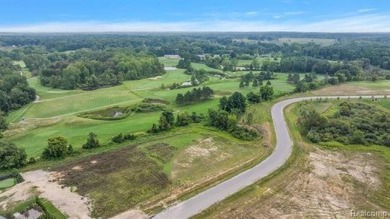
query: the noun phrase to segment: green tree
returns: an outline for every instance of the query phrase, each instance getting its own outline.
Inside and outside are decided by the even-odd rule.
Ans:
[[[219,104],[219,108],[222,110],[227,111],[228,106],[229,102],[228,104],[228,98],[225,96],[224,96],[220,99]]]
[[[296,92],[305,92],[309,89],[308,88],[307,84],[301,81],[300,81],[296,84],[295,91]]]
[[[97,135],[95,133],[91,132],[90,132],[88,136],[87,141],[82,147],[84,149],[88,149],[95,148],[100,146],[99,140],[97,139]]]
[[[174,121],[175,119],[173,114],[174,113],[170,111],[166,111],[161,113],[163,114],[160,116],[159,125],[159,130],[162,131],[166,131],[172,129],[174,125]]]
[[[254,79],[253,82],[252,87],[259,87],[259,84],[257,79]]]
[[[234,92],[227,100],[227,105],[225,109],[222,109],[228,112],[236,112],[240,114],[245,112],[246,110],[246,98],[241,93],[237,92]]]
[[[13,143],[0,139],[0,169],[5,169],[18,168],[26,164],[27,155],[24,149],[19,148],[14,145]]]
[[[3,113],[0,111],[0,132],[3,131],[8,128],[8,123],[5,118]]]
[[[256,104],[261,102],[261,96],[252,92],[251,92],[247,94],[247,99],[249,103]]]
[[[298,73],[294,73],[296,74],[293,74],[292,78],[292,82],[295,84],[297,84],[300,80],[300,75]]]
[[[241,80],[239,84],[239,88],[243,88],[245,85],[243,80]]]
[[[251,63],[250,65],[251,69],[258,70],[256,69],[260,69],[260,64],[257,58],[254,58]]]
[[[260,95],[262,100],[266,100],[267,101],[272,99],[274,94],[273,87],[268,85],[264,85],[266,86],[261,86],[260,91]]]
[[[43,158],[47,159],[51,159],[62,158],[66,156],[67,152],[67,139],[66,139],[63,137],[54,137],[48,139],[48,144],[46,148],[44,150],[42,154]]]

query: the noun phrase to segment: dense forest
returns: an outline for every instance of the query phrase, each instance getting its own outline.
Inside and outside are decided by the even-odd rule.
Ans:
[[[12,64],[12,60],[6,58],[2,60],[0,57],[0,115],[1,111],[6,113],[12,110],[21,108],[23,106],[35,100],[36,93],[34,89],[29,86],[25,77],[21,73],[20,66]]]
[[[166,54],[177,54],[195,60],[199,60],[198,54],[215,54],[219,55],[228,54],[234,57],[239,57],[247,55],[281,53],[286,56],[305,56],[317,59],[322,59],[336,61],[351,61],[359,59],[368,59],[372,65],[390,70],[390,47],[388,34],[359,34],[303,33],[229,33],[223,34],[215,33],[189,34],[168,34],[135,33],[131,34],[61,34],[12,35],[12,34],[3,35],[0,41],[0,47],[15,46],[18,48],[8,52],[1,51],[3,54],[15,60],[21,60],[24,55],[31,54],[35,49],[30,47],[39,47],[41,54],[77,50],[85,48],[102,51],[108,48],[127,48],[136,52],[146,52],[158,56],[162,56]],[[288,43],[278,41],[283,37],[297,38],[301,37],[310,38],[316,38],[335,39],[335,43],[330,45],[323,46],[312,42],[300,44],[298,43]]]
[[[39,74],[42,85],[55,88],[68,89],[74,89],[79,88],[87,90],[91,90],[106,86],[114,86],[120,84],[125,80],[133,80],[156,76],[165,73],[163,65],[161,65],[156,57],[141,53],[133,54],[130,52],[114,50],[115,51],[94,51],[83,49],[67,55],[53,54],[47,57],[50,64],[43,67]],[[24,59],[26,64],[30,69],[34,69],[34,63],[29,64],[28,56]]]

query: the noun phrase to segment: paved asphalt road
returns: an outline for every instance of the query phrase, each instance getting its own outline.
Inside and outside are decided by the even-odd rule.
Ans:
[[[321,97],[306,97],[302,98],[299,98],[284,100],[275,104],[272,108],[272,115],[277,141],[276,146],[272,154],[262,162],[254,167],[231,178],[189,199],[171,207],[154,216],[153,219],[183,219],[188,218],[201,212],[216,203],[263,178],[279,168],[284,164],[291,154],[293,143],[289,134],[287,125],[283,115],[283,109],[287,106],[293,103],[305,100],[315,99]],[[359,98],[359,96],[343,96],[339,98]],[[320,98],[338,98],[329,96]],[[370,98],[373,96],[365,96],[362,98]],[[375,96],[375,98],[380,98],[384,96]]]

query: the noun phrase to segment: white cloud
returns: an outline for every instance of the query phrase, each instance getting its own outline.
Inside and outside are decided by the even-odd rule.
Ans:
[[[295,16],[300,15],[306,13],[303,11],[293,11],[289,12],[285,12],[280,14],[274,14],[272,17],[276,19],[278,19],[291,16]]]
[[[30,25],[10,26],[0,26],[0,32],[158,32],[205,31],[235,31],[239,32],[252,31],[291,31],[314,32],[390,32],[390,13],[385,14],[367,14],[327,20],[311,22],[285,21],[276,22],[264,21],[231,20],[213,19],[205,19],[201,21],[165,22],[130,22],[108,23],[95,21],[83,22],[56,22]]]
[[[256,11],[251,11],[243,13],[247,16],[256,16],[260,13]]]
[[[371,12],[377,10],[376,8],[367,8],[363,9],[360,9],[356,12],[360,13],[364,13]]]

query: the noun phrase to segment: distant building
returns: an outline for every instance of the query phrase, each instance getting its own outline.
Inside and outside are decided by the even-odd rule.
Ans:
[[[182,58],[178,55],[164,55],[164,58],[173,59],[179,59]]]

